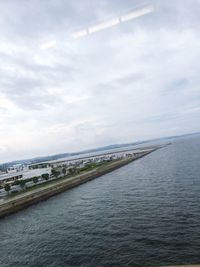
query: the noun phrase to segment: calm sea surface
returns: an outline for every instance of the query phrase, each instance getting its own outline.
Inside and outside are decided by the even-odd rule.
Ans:
[[[14,267],[33,266],[37,267],[88,266],[94,267],[103,266],[158,266],[174,264],[200,263],[200,137],[195,137],[174,141],[172,145],[159,150],[122,168],[52,198],[15,214],[0,220],[0,267],[12,266]]]

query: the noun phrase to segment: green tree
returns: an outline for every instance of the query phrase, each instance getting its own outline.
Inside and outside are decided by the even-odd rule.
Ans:
[[[56,170],[54,169],[52,169],[51,172],[52,175],[55,176]]]
[[[45,173],[41,175],[42,179],[47,181],[49,178],[49,174],[47,173]]]
[[[34,177],[32,178],[34,179],[32,179],[35,184],[39,183],[38,182],[38,177],[36,176]]]
[[[52,175],[57,178],[60,174],[60,172],[58,170],[52,169]]]
[[[69,172],[70,175],[74,174],[75,170],[75,168],[71,168],[70,167]]]
[[[79,174],[80,172],[80,170],[75,167],[73,167],[69,169],[69,174],[72,175]]]
[[[4,186],[5,191],[9,194],[9,192],[11,189],[11,188],[10,184],[7,184],[7,182]]]
[[[22,189],[24,189],[26,185],[26,181],[24,180],[19,180],[19,184]]]
[[[63,175],[66,175],[66,169],[65,166],[62,170]]]

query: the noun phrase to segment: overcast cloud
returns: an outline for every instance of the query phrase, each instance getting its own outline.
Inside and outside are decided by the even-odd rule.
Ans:
[[[181,134],[200,131],[200,77],[199,73],[200,65],[200,0],[149,1],[144,2],[154,6],[154,12],[136,19],[83,38],[75,39],[71,37],[73,32],[122,14],[138,6],[141,1],[133,0],[43,0],[9,0],[0,2],[0,145],[0,163],[10,160],[57,153],[76,151],[114,143],[122,143],[171,135]]]

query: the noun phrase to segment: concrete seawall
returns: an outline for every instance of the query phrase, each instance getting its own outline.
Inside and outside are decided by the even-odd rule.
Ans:
[[[13,213],[26,207],[44,200],[50,197],[65,191],[76,186],[86,182],[115,170],[130,163],[131,162],[144,156],[154,151],[155,149],[152,151],[144,154],[135,158],[130,158],[121,160],[116,162],[112,162],[104,166],[100,167],[96,169],[83,174],[78,175],[74,177],[55,182],[53,184],[49,184],[41,186],[41,188],[22,193],[5,201],[0,204],[0,218]]]

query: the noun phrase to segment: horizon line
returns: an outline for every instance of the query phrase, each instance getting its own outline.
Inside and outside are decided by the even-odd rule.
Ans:
[[[0,166],[4,165],[5,164],[9,164],[20,161],[36,160],[41,158],[57,156],[64,154],[77,154],[91,152],[89,151],[94,150],[104,148],[111,146],[122,145],[129,145],[138,143],[138,146],[140,143],[154,141],[161,139],[164,139],[180,137],[191,135],[200,134],[200,131],[197,132],[193,132],[184,134],[180,134],[174,135],[157,137],[157,138],[146,139],[130,142],[132,141],[125,143],[119,143],[104,145],[92,148],[90,148],[78,151],[70,152],[62,152],[48,155],[40,156],[34,156],[31,158],[18,159],[5,162],[0,162]]]

